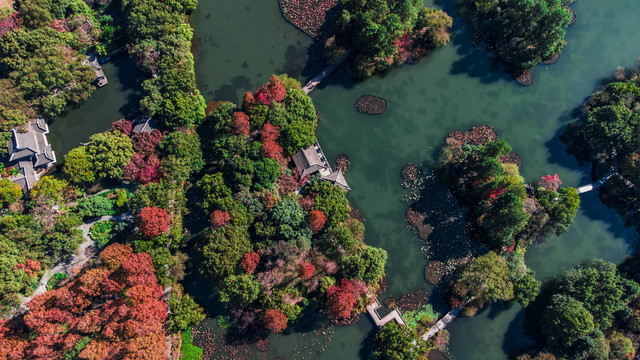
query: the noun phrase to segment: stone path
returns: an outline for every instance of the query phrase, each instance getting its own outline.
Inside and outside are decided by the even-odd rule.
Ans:
[[[450,323],[459,315],[459,309],[457,308],[450,311],[433,325],[421,338],[426,341],[431,337],[437,333],[438,331],[442,330]]]
[[[70,277],[74,276],[78,270],[83,268],[92,257],[96,256],[97,250],[94,242],[90,237],[89,233],[92,225],[99,221],[110,220],[118,222],[133,221],[133,215],[129,212],[116,216],[107,215],[83,224],[79,226],[85,241],[81,243],[77,252],[65,261],[58,263],[54,268],[47,270],[40,280],[38,286],[30,296],[24,298],[17,312],[10,317],[13,317],[29,310],[26,304],[36,296],[41,294],[47,291],[46,286],[49,280],[57,273],[65,273]]]

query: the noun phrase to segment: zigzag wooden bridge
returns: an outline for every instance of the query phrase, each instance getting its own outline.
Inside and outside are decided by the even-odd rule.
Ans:
[[[376,298],[371,304],[367,306],[367,310],[374,322],[378,327],[382,327],[390,321],[395,321],[401,325],[408,326],[401,313],[398,309],[395,309],[383,317],[380,316],[377,311],[382,306]],[[458,316],[460,312],[460,308],[456,308],[451,310],[437,321],[421,338],[426,341],[440,330],[442,330]],[[472,298],[465,303],[465,305],[474,299]]]

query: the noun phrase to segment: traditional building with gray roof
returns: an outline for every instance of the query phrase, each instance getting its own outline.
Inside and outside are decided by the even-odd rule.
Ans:
[[[133,123],[133,127],[131,132],[133,135],[138,134],[144,132],[150,133],[154,130],[158,128],[158,125],[156,121],[150,117],[146,117],[138,120]]]
[[[292,157],[296,166],[300,173],[300,179],[318,172],[324,176],[328,175],[332,172],[330,166],[322,150],[317,142],[315,144],[305,149],[301,150]]]
[[[301,179],[313,174],[318,173],[322,176],[320,180],[328,181],[339,187],[345,191],[350,191],[351,189],[345,179],[341,169],[335,172],[333,172],[318,142],[315,143],[315,144],[305,149],[301,150],[293,156],[293,160],[299,173]]]
[[[47,140],[46,135],[49,131],[46,121],[39,117],[37,120],[26,125],[26,129],[12,129],[12,137],[8,144],[9,158],[10,163],[15,164],[19,171],[18,175],[10,177],[13,182],[19,184],[25,193],[36,183],[39,178],[39,172],[45,173],[56,161],[55,153]]]
[[[351,191],[351,189],[348,184],[342,172],[342,169],[338,169],[338,171],[333,172],[330,174],[321,178],[321,180],[328,181],[334,184],[334,186],[339,186],[343,190],[346,192]]]
[[[100,64],[99,63],[98,58],[96,54],[89,54],[83,62],[84,65],[92,67],[94,70],[96,77],[94,81],[98,87],[102,87],[106,85],[108,81]]]

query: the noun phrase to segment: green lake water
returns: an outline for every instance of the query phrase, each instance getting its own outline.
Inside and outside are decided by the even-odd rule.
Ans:
[[[505,75],[488,54],[471,46],[471,35],[464,21],[456,15],[453,1],[437,1],[435,5],[454,15],[454,34],[451,43],[414,66],[406,66],[355,84],[342,69],[310,94],[321,116],[318,138],[329,158],[345,153],[351,157],[351,169],[346,178],[353,190],[348,197],[366,218],[366,243],[388,250],[389,289],[381,298],[400,295],[424,287],[432,294],[431,301],[438,310],[447,310],[440,302],[441,289],[435,289],[424,281],[425,246],[407,226],[403,217],[409,204],[402,201],[400,168],[408,162],[423,163],[430,168],[447,133],[455,129],[466,130],[475,125],[491,124],[522,158],[521,172],[529,182],[547,174],[558,173],[566,186],[577,186],[589,182],[590,167],[579,166],[573,158],[564,154],[564,147],[558,138],[571,117],[571,112],[585,100],[603,78],[610,76],[617,66],[632,66],[640,54],[636,35],[640,29],[640,2],[632,0],[605,1],[581,0],[573,5],[579,21],[567,30],[567,46],[556,64],[535,69],[535,84],[522,88]],[[304,82],[322,69],[321,47],[285,21],[281,15],[276,1],[245,1],[202,1],[194,14],[196,66],[199,87],[207,100],[229,100],[237,103],[245,91],[254,91],[272,75],[286,72]],[[526,259],[541,281],[561,270],[597,257],[616,262],[622,260],[636,241],[636,233],[624,225],[616,214],[602,205],[595,193],[582,195],[581,209],[571,229],[565,235],[549,239],[546,245],[530,247]],[[460,360],[483,359],[506,359],[510,353],[519,352],[532,343],[523,335],[521,306],[496,304],[485,308],[472,318],[459,318],[448,328],[451,334],[450,348],[452,357]],[[357,359],[367,357],[371,342],[364,339],[374,331],[374,324],[364,314],[357,323],[346,327],[334,327],[327,346],[312,330],[318,323],[298,327],[286,335],[271,335],[271,349],[259,358]],[[354,111],[354,100],[367,92],[388,100],[388,112],[379,116],[365,116]],[[452,246],[463,241],[459,219],[434,228],[440,240],[436,246]],[[431,189],[434,207],[452,202],[441,187]],[[199,287],[202,300],[215,297]],[[219,334],[214,321],[209,319],[210,331]],[[213,300],[209,309],[215,317],[216,307]],[[444,215],[451,206],[442,205]]]
[[[344,70],[340,70],[310,94],[321,116],[317,135],[329,159],[346,152],[351,158],[351,169],[346,178],[353,190],[348,196],[366,219],[366,242],[388,251],[389,289],[379,300],[426,287],[435,308],[443,312],[447,310],[440,300],[442,290],[425,283],[423,272],[427,261],[424,243],[406,226],[404,215],[409,204],[402,201],[400,169],[406,162],[422,163],[430,170],[448,132],[485,124],[493,125],[522,158],[521,173],[529,182],[547,174],[558,173],[565,185],[576,186],[590,182],[588,166],[579,166],[573,158],[564,154],[564,145],[557,139],[571,118],[571,112],[585,100],[603,78],[609,77],[617,66],[632,66],[640,54],[637,36],[640,30],[640,0],[581,0],[573,5],[579,21],[567,30],[567,45],[557,64],[537,67],[533,86],[521,87],[505,75],[489,55],[471,46],[471,35],[464,21],[457,16],[452,0],[436,0],[435,5],[454,15],[454,32],[451,43],[414,66],[404,66],[356,85]],[[195,28],[194,47],[198,85],[206,100],[227,100],[238,103],[245,91],[254,91],[273,74],[288,73],[304,82],[322,69],[322,47],[283,20],[276,0],[252,0],[232,1],[202,0],[191,19]],[[560,237],[550,238],[544,246],[531,246],[526,255],[527,262],[541,281],[561,270],[597,257],[619,263],[638,240],[635,231],[624,226],[617,214],[603,206],[594,192],[581,196],[581,208],[571,229]],[[365,313],[354,325],[323,330],[326,325],[320,314],[311,313],[284,335],[271,335],[271,349],[266,353],[226,355],[220,349],[209,353],[211,358],[308,359],[365,359],[369,353],[374,326]],[[87,102],[52,123],[50,140],[58,154],[63,154],[135,108],[142,78],[125,56],[104,66],[110,84],[97,91]],[[527,347],[532,342],[523,335],[521,306],[496,304],[486,307],[473,318],[459,318],[449,326],[451,356],[459,360],[485,359],[500,360]],[[440,217],[434,230],[437,240],[432,251],[459,251],[466,242],[461,229],[463,219],[455,211],[454,202],[440,186],[430,186],[428,200]],[[213,347],[218,346],[221,332],[214,321],[220,306],[212,286],[193,272],[185,287],[204,305],[211,316],[195,339],[196,343]],[[388,111],[381,116],[368,116],[357,113],[354,108],[356,97],[368,93],[384,97],[388,102]]]
[[[109,83],[104,87],[96,89],[89,99],[81,104],[70,108],[63,114],[49,124],[50,132],[48,139],[57,155],[59,163],[63,160],[62,156],[72,149],[88,141],[92,134],[108,130],[113,122],[124,117],[137,110],[142,91],[140,84],[146,79],[137,69],[133,60],[125,54],[117,57],[102,66]]]

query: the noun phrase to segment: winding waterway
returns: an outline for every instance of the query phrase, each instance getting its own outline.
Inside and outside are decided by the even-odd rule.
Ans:
[[[529,182],[547,174],[558,173],[566,186],[577,186],[590,182],[588,167],[578,165],[572,157],[566,155],[558,136],[571,118],[571,112],[618,66],[632,66],[640,54],[637,36],[640,31],[640,2],[636,0],[581,0],[573,5],[579,21],[567,30],[567,45],[556,65],[540,66],[534,71],[535,83],[529,87],[521,87],[507,77],[486,53],[472,47],[469,29],[456,13],[452,0],[435,0],[435,6],[443,8],[454,17],[454,34],[451,43],[414,66],[406,66],[355,84],[344,70],[340,70],[311,94],[321,118],[317,136],[330,159],[341,153],[349,154],[352,165],[347,178],[353,190],[348,197],[366,218],[366,242],[388,250],[389,289],[381,298],[400,295],[421,288],[429,290],[435,308],[443,312],[447,309],[439,301],[441,291],[426,283],[423,274],[426,247],[406,225],[403,217],[409,204],[402,201],[400,168],[408,162],[423,163],[430,170],[447,133],[455,129],[466,130],[475,125],[490,124],[507,140],[522,157],[521,172]],[[276,0],[252,0],[234,1],[202,0],[192,18],[195,29],[194,49],[199,87],[207,100],[228,100],[238,103],[245,91],[255,91],[271,74],[288,73],[304,82],[322,69],[322,48],[282,19]],[[573,225],[568,232],[528,251],[526,261],[542,281],[558,271],[597,257],[616,262],[622,260],[636,242],[637,234],[625,226],[616,214],[602,205],[594,192],[582,196],[581,208]],[[105,67],[110,83],[80,107],[53,121],[51,140],[57,152],[63,154],[133,109],[141,80],[128,60],[119,60]],[[281,335],[272,335],[270,352],[250,356],[263,359],[364,359],[369,355],[374,324],[365,316],[353,325],[324,331],[318,314],[308,314],[304,321]],[[531,344],[522,331],[522,307],[497,304],[485,308],[472,318],[459,318],[450,326],[452,358],[460,360],[487,359],[501,360]],[[205,321],[210,333],[221,334],[215,320],[219,307],[214,290],[205,280],[193,275],[186,287],[206,308],[211,317]],[[368,116],[357,113],[354,108],[355,98],[366,93],[386,97],[389,107],[384,115]],[[454,246],[465,241],[461,233],[460,218],[434,228],[442,235],[439,246]],[[436,208],[449,201],[443,189],[435,186],[430,195]],[[196,343],[204,344],[212,340],[196,335]]]
[[[58,162],[63,161],[62,155],[83,143],[87,142],[92,134],[105,131],[111,127],[111,123],[137,110],[140,97],[142,93],[141,84],[145,79],[144,75],[136,68],[134,61],[125,54],[123,54],[102,65],[105,74],[109,82],[106,86],[96,89],[89,99],[83,103],[67,109],[65,113],[53,120],[49,126],[50,132],[48,139],[58,156]]]

